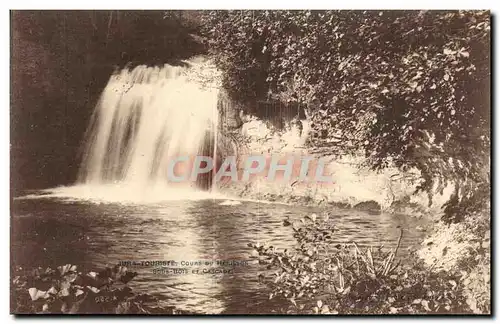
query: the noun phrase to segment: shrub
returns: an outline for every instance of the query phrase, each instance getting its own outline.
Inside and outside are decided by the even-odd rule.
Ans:
[[[490,269],[491,265],[490,236],[490,208],[488,203],[482,210],[469,214],[461,215],[463,222],[456,224],[447,224],[443,222],[436,224],[434,230],[423,243],[424,247],[418,251],[418,255],[424,260],[428,267],[459,274],[459,278],[467,304],[474,313],[481,314],[491,313],[491,295]]]
[[[251,244],[257,253],[260,263],[266,265],[268,270],[263,277],[270,290],[269,298],[286,302],[280,311],[289,313],[324,314],[359,314],[436,313],[471,313],[464,296],[459,273],[441,271],[433,273],[414,257],[408,257],[404,265],[396,258],[402,235],[395,249],[388,251],[382,247],[374,248],[362,248],[354,243],[346,244],[337,244],[334,237],[335,229],[326,216],[319,218],[314,214],[292,223],[288,220],[284,221],[284,226],[291,226],[298,244],[292,249],[279,250],[271,246]]]
[[[18,268],[11,283],[11,312],[15,314],[155,314],[179,314],[180,312],[172,308],[159,306],[158,299],[151,295],[145,294],[134,294],[127,283],[135,277],[138,273],[128,271],[126,267],[118,266],[111,268],[107,267],[103,271],[83,273],[77,271],[77,265],[66,264],[53,269],[49,267],[45,269],[39,267],[28,272]]]
[[[486,11],[239,11],[210,11],[203,18],[209,40],[209,48],[223,74],[223,85],[235,99],[244,101],[272,97],[306,104],[312,128],[311,146],[328,148],[327,153],[365,154],[369,166],[376,170],[392,165],[404,170],[415,168],[422,172],[422,181],[417,189],[429,193],[429,205],[435,190],[441,192],[449,184],[455,185],[456,191],[449,203],[446,220],[453,222],[459,213],[451,212],[463,199],[468,200],[483,183],[489,183],[490,119],[490,13]]]

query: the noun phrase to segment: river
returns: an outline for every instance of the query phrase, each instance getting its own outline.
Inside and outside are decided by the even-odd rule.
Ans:
[[[423,234],[415,229],[422,221],[407,216],[386,214],[375,215],[358,211],[329,208],[305,207],[247,201],[216,199],[194,199],[142,204],[134,203],[98,203],[86,200],[67,200],[54,198],[16,199],[12,202],[11,243],[11,266],[28,268],[40,266],[56,266],[68,263],[78,265],[80,270],[90,271],[128,261],[177,261],[177,268],[184,268],[188,273],[181,274],[163,274],[153,273],[154,267],[137,264],[131,267],[140,274],[129,284],[134,291],[159,296],[164,304],[186,311],[200,313],[253,313],[264,310],[268,297],[263,285],[258,279],[259,272],[263,270],[252,256],[252,249],[248,247],[249,243],[267,243],[280,248],[291,248],[294,243],[291,227],[283,227],[283,221],[287,218],[294,220],[309,214],[328,212],[337,229],[335,237],[338,242],[356,241],[359,245],[376,245],[383,244],[387,247],[394,247],[400,234],[399,226],[405,230],[400,256],[404,257],[408,247],[418,244]],[[202,273],[206,266],[185,263],[185,262],[238,260],[243,263],[239,266],[222,268],[233,270],[228,273]],[[192,268],[199,268],[199,274],[193,273]]]

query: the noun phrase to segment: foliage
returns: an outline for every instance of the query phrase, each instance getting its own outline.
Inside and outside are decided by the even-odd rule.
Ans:
[[[490,217],[489,204],[484,209],[473,214],[465,215],[462,222],[457,224],[447,224],[440,222],[434,226],[434,230],[424,242],[425,247],[418,251],[419,255],[429,266],[447,271],[454,271],[460,274],[460,283],[463,287],[463,294],[468,305],[474,313],[491,313],[491,293],[490,270],[491,266]]]
[[[40,267],[27,272],[17,268],[16,274],[11,282],[11,312],[17,314],[159,314],[178,314],[178,310],[158,306],[158,300],[153,296],[146,294],[134,294],[127,283],[135,277],[138,273],[129,271],[123,266],[108,267],[99,272],[89,272],[85,274],[78,272],[76,265],[65,264],[54,269],[48,268],[44,269]]]
[[[491,262],[490,253],[476,255],[476,265],[468,265],[471,270],[468,272],[464,271],[461,281],[464,286],[464,295],[466,298],[466,302],[473,312],[477,314],[486,314],[491,313],[491,274],[490,270],[491,266]]]
[[[394,250],[388,252],[382,248],[361,248],[354,244],[336,244],[334,236],[335,230],[327,216],[319,217],[314,214],[295,222],[285,221],[283,225],[292,227],[297,243],[293,250],[279,250],[271,246],[263,246],[259,244],[251,244],[258,254],[259,262],[268,268],[263,280],[270,286],[270,299],[276,298],[288,302],[282,311],[289,313],[324,314],[365,314],[434,313],[470,313],[460,280],[460,274],[452,271],[432,272],[418,262],[408,262],[410,258],[402,265],[396,259],[400,241]]]
[[[370,166],[376,170],[392,164],[404,170],[415,168],[421,171],[423,179],[418,189],[429,193],[429,205],[435,191],[440,192],[449,184],[454,184],[457,189],[450,204],[455,206],[478,190],[478,186],[489,181],[490,113],[489,93],[490,75],[490,16],[488,11],[213,11],[203,17],[209,39],[209,47],[224,74],[223,84],[237,100],[275,96],[308,104],[308,112],[314,134],[310,143],[315,147],[325,146],[346,153],[365,153]],[[447,213],[447,220],[454,220],[454,214]]]

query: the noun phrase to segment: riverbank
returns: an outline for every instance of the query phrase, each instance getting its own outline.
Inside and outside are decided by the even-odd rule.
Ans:
[[[399,191],[399,199],[386,200],[389,189],[395,187],[380,187],[382,191],[377,191],[375,184],[367,182],[374,179],[383,179],[384,175],[372,175],[371,179],[367,177],[365,181],[348,181],[349,186],[343,186],[339,183],[337,188],[347,188],[343,190],[329,191],[318,185],[301,188],[288,185],[274,186],[264,182],[254,183],[246,186],[239,192],[239,196],[302,205],[319,205],[361,210],[371,213],[379,213],[383,212],[403,214],[407,217],[422,217],[427,219],[425,228],[414,229],[427,231],[427,236],[413,251],[414,255],[409,262],[412,266],[405,268],[405,271],[423,273],[428,276],[455,283],[458,287],[453,287],[465,302],[461,312],[479,314],[487,314],[491,312],[490,281],[490,209],[486,208],[479,213],[472,215],[467,215],[461,223],[448,224],[441,220],[443,213],[441,206],[447,199],[442,194],[429,208],[427,197],[423,195],[411,195],[412,191]],[[375,188],[371,191],[363,188]],[[453,279],[448,278],[453,275]]]
[[[473,229],[468,222],[455,226],[447,226],[441,223],[435,227],[435,231],[424,242],[427,248],[414,251],[402,261],[398,254],[403,230],[395,248],[391,250],[381,247],[362,247],[353,242],[347,242],[343,245],[331,246],[331,240],[335,235],[335,224],[330,223],[328,214],[320,216],[314,214],[305,216],[300,222],[285,222],[283,226],[292,226],[298,245],[285,250],[276,249],[271,246],[256,244],[252,245],[259,257],[259,261],[266,267],[275,271],[273,275],[268,275],[264,280],[270,292],[270,297],[289,302],[286,306],[279,309],[277,313],[296,314],[468,314],[490,314],[490,273],[489,236],[480,242],[475,241],[482,233],[480,224]],[[476,243],[480,243],[480,249],[473,248]]]
[[[428,194],[423,192],[415,193],[421,179],[418,170],[401,171],[394,167],[388,167],[376,172],[366,166],[366,159],[360,155],[344,154],[331,154],[319,152],[308,143],[310,134],[310,121],[299,118],[300,112],[282,120],[280,127],[272,123],[273,115],[257,117],[257,107],[245,107],[233,102],[222,92],[219,99],[220,136],[218,154],[222,160],[225,154],[238,156],[238,171],[243,171],[245,156],[294,156],[297,160],[306,157],[315,160],[324,159],[326,167],[326,174],[332,177],[333,183],[288,181],[270,181],[263,175],[254,177],[245,182],[222,181],[217,184],[217,189],[222,193],[227,192],[242,198],[272,201],[294,204],[332,206],[378,212],[385,212],[415,215],[419,217],[439,213],[441,207],[449,198],[453,191],[453,186],[448,186],[441,192],[434,194],[431,202]]]
[[[334,180],[334,184],[285,182],[271,182],[262,177],[256,177],[247,183],[229,182],[219,184],[219,191],[245,198],[280,202],[298,205],[328,206],[360,210],[372,213],[389,213],[402,214],[408,217],[424,217],[428,224],[427,228],[414,230],[426,230],[427,236],[413,252],[412,258],[399,275],[409,276],[413,275],[424,281],[431,280],[433,285],[426,284],[427,294],[447,296],[452,293],[457,304],[440,307],[437,300],[430,309],[429,303],[418,303],[418,307],[408,308],[405,300],[399,302],[399,307],[387,307],[382,304],[398,299],[394,297],[375,302],[380,306],[381,313],[417,312],[430,313],[463,313],[486,314],[491,313],[490,300],[490,257],[489,224],[490,210],[489,206],[473,214],[464,215],[464,220],[457,224],[450,224],[442,221],[444,213],[443,206],[450,198],[454,192],[454,186],[450,185],[431,196],[425,192],[416,193],[417,187],[422,180],[418,171],[402,172],[395,168],[385,168],[378,172],[365,167],[363,157],[318,154],[313,148],[307,146],[309,121],[301,120],[302,127],[297,127],[292,122],[286,123],[282,129],[278,129],[267,121],[240,112],[236,118],[233,113],[233,124],[238,126],[231,131],[233,142],[233,151],[243,156],[256,155],[289,154],[327,158],[329,167],[329,171]],[[303,309],[295,307],[292,307],[292,313],[302,313]],[[316,306],[316,310],[308,309],[313,312],[322,313],[321,308]],[[415,300],[426,300],[415,296]]]

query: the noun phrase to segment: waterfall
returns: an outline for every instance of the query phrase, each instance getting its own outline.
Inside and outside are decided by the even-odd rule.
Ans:
[[[218,90],[214,87],[204,86],[192,78],[191,67],[165,65],[161,67],[149,67],[142,65],[132,69],[126,68],[113,74],[103,92],[93,114],[85,139],[82,163],[78,179],[79,184],[92,185],[121,184],[135,188],[143,188],[159,186],[168,187],[175,185],[167,180],[167,167],[169,159],[181,156],[193,157],[197,155],[214,156],[217,130],[217,98]],[[189,182],[181,185],[191,187],[196,184]]]

